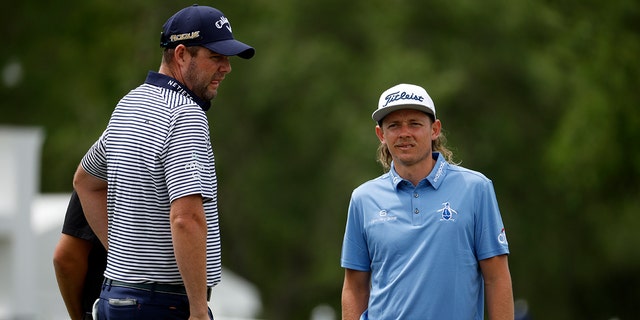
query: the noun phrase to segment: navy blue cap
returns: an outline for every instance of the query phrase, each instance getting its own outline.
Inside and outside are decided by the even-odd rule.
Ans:
[[[238,56],[245,59],[249,59],[254,56],[255,50],[250,46],[234,39],[232,33],[231,24],[221,11],[208,6],[199,6],[198,4],[185,8],[179,11],[167,20],[163,27],[160,43],[163,48],[174,48],[181,43],[187,46],[203,46],[217,53],[227,56]]]

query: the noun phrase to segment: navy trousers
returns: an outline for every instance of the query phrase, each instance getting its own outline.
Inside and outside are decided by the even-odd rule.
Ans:
[[[189,316],[189,306],[187,295],[159,292],[115,286],[104,284],[97,305],[97,320],[188,320]],[[213,320],[213,315],[209,308],[209,318]]]

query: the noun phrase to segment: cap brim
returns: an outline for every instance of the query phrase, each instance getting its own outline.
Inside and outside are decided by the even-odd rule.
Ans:
[[[375,110],[372,115],[372,119],[377,122],[379,122],[385,117],[389,114],[393,112],[398,110],[409,109],[421,111],[429,115],[435,119],[435,115],[431,109],[422,105],[405,104],[403,105],[397,105]]]
[[[252,58],[255,53],[255,49],[252,47],[234,39],[218,41],[202,45],[202,46],[207,48],[217,53],[227,56],[237,56],[241,58],[248,59]]]

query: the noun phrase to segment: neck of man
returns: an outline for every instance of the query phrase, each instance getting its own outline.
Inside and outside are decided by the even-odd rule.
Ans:
[[[415,186],[417,186],[419,182],[426,178],[432,171],[436,161],[431,155],[431,152],[427,157],[418,162],[410,164],[407,164],[400,161],[394,160],[394,169],[398,175],[404,179],[409,181]]]

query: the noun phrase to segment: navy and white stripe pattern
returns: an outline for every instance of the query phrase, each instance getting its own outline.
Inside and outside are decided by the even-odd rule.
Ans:
[[[207,286],[213,286],[219,282],[221,274],[221,253],[217,206],[217,181],[207,119],[203,109],[187,95],[176,90],[150,83],[146,83],[133,90],[118,103],[103,134],[83,158],[82,165],[87,172],[108,182],[107,202],[109,229],[109,246],[107,267],[104,275],[110,279],[131,282],[155,282],[181,284],[182,280],[174,255],[169,217],[171,201],[187,195],[201,194],[208,224],[207,245]],[[172,79],[161,75],[149,73],[151,77]]]

